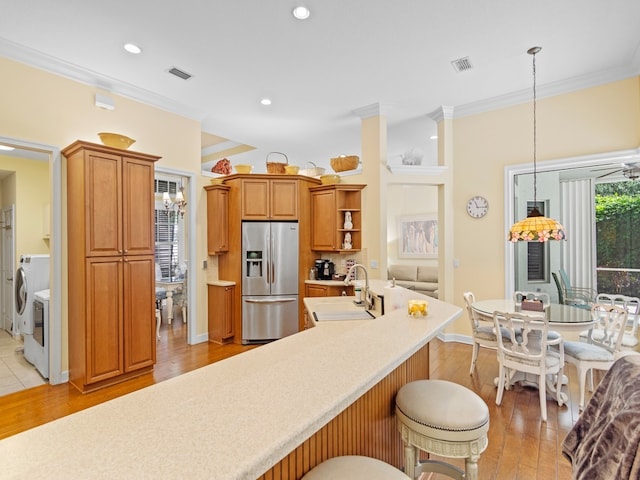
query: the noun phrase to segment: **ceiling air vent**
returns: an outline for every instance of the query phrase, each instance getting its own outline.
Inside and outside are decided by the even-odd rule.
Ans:
[[[451,63],[456,72],[460,73],[469,70],[473,68],[473,66],[471,62],[468,57],[464,57],[453,61]]]
[[[169,73],[178,77],[184,80],[189,80],[192,76],[192,75],[175,67],[172,67],[169,71]]]

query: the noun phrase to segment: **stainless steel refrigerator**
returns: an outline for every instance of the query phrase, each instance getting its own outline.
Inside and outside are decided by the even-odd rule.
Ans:
[[[299,235],[298,224],[294,222],[242,222],[242,344],[261,343],[281,338],[298,332],[298,267]]]

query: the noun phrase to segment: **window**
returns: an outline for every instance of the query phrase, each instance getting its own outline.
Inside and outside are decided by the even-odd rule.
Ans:
[[[181,182],[179,177],[170,177],[156,176],[155,183],[155,246],[156,280],[168,282],[177,280],[182,274],[184,255],[184,232],[181,218],[176,207],[167,209],[162,200],[163,193],[168,192],[173,200]]]

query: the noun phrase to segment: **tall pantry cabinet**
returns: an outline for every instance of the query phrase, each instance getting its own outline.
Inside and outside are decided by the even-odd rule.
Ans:
[[[160,157],[80,141],[76,141],[62,151],[67,160],[68,287],[69,371],[70,382],[82,392],[88,392],[151,371],[155,362],[156,348],[155,326],[154,195],[154,164]]]

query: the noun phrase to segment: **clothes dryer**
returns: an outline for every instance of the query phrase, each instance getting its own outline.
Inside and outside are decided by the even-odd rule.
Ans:
[[[32,308],[34,317],[34,325],[33,334],[24,334],[24,353],[25,359],[35,366],[44,378],[49,378],[49,354],[50,346],[49,337],[49,307],[50,289],[35,292]]]
[[[19,267],[16,273],[14,286],[15,290],[15,303],[14,334],[19,333],[23,335],[33,335],[34,329],[34,319],[33,304],[35,297],[35,292],[49,288],[50,258],[48,254],[21,255]]]

